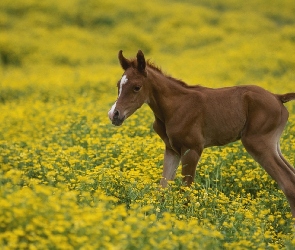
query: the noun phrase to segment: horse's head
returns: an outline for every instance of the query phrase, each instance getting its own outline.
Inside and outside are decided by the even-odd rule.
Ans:
[[[125,72],[122,77],[117,84],[118,92],[118,96],[117,100],[113,105],[108,114],[109,117],[113,124],[119,127],[123,122],[126,119],[131,115],[146,102],[148,101],[148,90],[146,86],[147,76],[146,66],[146,62],[143,54],[141,50],[138,51],[136,59],[131,61],[125,58],[122,53],[122,50],[120,50],[118,55],[120,63]]]

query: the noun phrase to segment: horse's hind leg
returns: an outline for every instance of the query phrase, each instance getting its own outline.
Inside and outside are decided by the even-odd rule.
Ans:
[[[277,143],[277,150],[279,155],[284,162],[295,175],[295,169],[284,157],[281,152],[279,143]]]
[[[255,135],[250,136],[249,134],[242,137],[242,141],[244,145],[247,150],[253,157],[267,172],[278,184],[284,193],[290,205],[293,217],[295,217],[295,176],[294,169],[283,157],[278,147],[278,136],[262,135]]]

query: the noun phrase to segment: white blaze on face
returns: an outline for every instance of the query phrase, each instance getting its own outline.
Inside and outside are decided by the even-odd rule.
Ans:
[[[123,75],[123,77],[121,79],[119,87],[119,93],[118,98],[119,98],[122,92],[122,88],[124,84],[126,84],[128,80],[126,75]],[[112,106],[109,112],[108,113],[109,118],[112,120],[114,112],[116,108],[116,103],[118,102],[115,102]]]
[[[119,98],[122,91],[122,89],[123,85],[127,83],[128,79],[127,79],[126,75],[123,75],[123,76],[120,82],[119,92],[119,96],[117,97]]]

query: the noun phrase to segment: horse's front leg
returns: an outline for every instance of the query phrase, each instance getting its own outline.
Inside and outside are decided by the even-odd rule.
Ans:
[[[203,149],[191,149],[183,148],[181,151],[182,172],[183,180],[183,184],[187,186],[190,186],[194,180],[195,176],[196,168],[201,155]]]
[[[168,183],[168,181],[174,180],[178,166],[180,161],[180,157],[177,155],[175,151],[167,147],[166,147],[164,155],[163,171],[162,178],[160,182],[160,184],[163,188],[167,187]]]

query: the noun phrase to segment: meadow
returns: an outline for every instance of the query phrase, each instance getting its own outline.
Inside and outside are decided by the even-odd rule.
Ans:
[[[158,188],[162,169],[164,145],[152,129],[153,115],[146,105],[141,108],[120,127],[114,127],[108,119],[107,112],[116,99],[116,84],[123,72],[118,63],[117,54],[121,48],[126,57],[134,57],[139,48],[165,72],[190,84],[199,84],[215,88],[234,85],[255,84],[277,93],[295,92],[295,0],[253,0],[245,1],[223,0],[153,0],[149,1],[55,0],[0,0],[0,249],[7,249],[295,249],[293,222],[287,200],[277,185],[255,161],[246,152],[240,142],[233,143],[225,147],[215,147],[205,150],[200,161],[193,186],[189,188],[182,186],[180,170],[166,191]],[[286,104],[291,116],[281,139],[281,150],[291,164],[295,166],[295,101]]]

